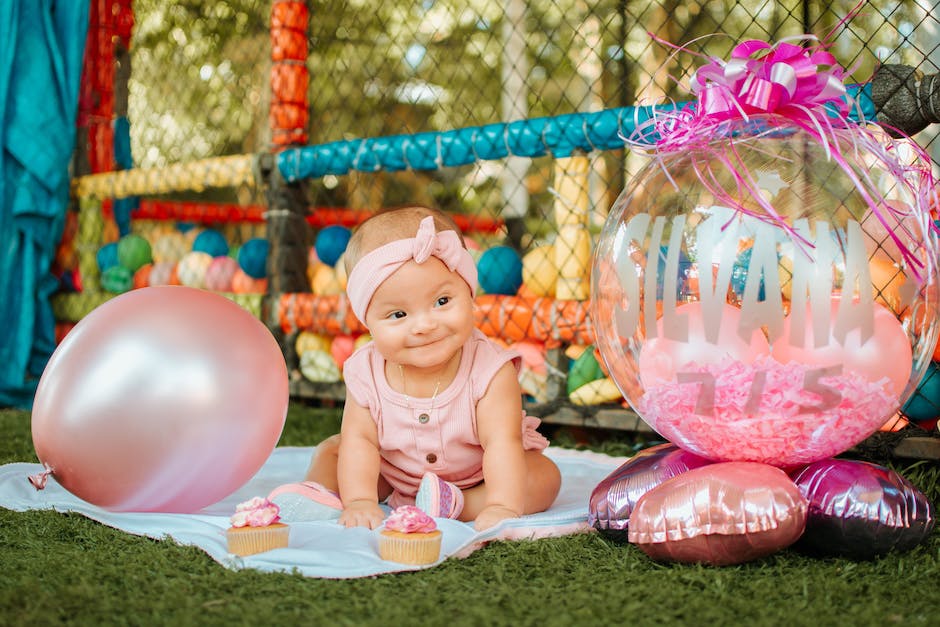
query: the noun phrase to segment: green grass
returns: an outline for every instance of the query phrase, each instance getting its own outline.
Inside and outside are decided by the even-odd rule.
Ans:
[[[789,549],[753,563],[724,568],[653,563],[634,547],[614,544],[595,534],[534,541],[494,543],[463,560],[452,560],[427,571],[353,580],[310,579],[298,575],[226,570],[198,549],[124,534],[78,515],[44,511],[17,513],[0,508],[0,625],[41,625],[63,622],[83,624],[316,625],[648,625],[659,624],[730,625],[937,625],[940,621],[936,586],[940,578],[940,531],[913,551],[868,562],[810,558]],[[311,445],[338,429],[339,411],[292,405],[281,445]],[[28,413],[0,409],[0,463],[34,460]],[[641,445],[622,434],[602,439],[595,434],[567,431],[555,434],[555,441],[623,455]],[[937,503],[940,492],[940,467],[923,462],[899,468]]]

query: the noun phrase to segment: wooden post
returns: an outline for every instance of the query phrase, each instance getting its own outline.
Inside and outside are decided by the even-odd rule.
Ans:
[[[561,300],[588,300],[590,293],[590,267],[591,241],[588,225],[590,204],[588,191],[589,159],[585,154],[578,154],[568,157],[555,159],[554,180],[555,195],[554,216],[558,231],[555,243],[555,262],[558,268],[555,297]]]

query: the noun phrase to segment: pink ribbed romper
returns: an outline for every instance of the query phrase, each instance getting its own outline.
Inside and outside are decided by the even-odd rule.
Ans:
[[[459,367],[453,382],[433,399],[409,397],[392,389],[385,377],[385,361],[371,342],[354,353],[344,364],[344,376],[348,391],[356,402],[369,410],[377,426],[381,462],[380,473],[395,490],[388,502],[393,507],[413,502],[423,474],[429,470],[464,490],[483,481],[482,460],[483,452],[476,430],[476,406],[496,373],[506,362],[511,361],[519,368],[520,358],[517,353],[499,348],[476,328],[462,351]],[[541,420],[523,413],[520,418],[525,450],[543,450],[549,442],[535,430]]]

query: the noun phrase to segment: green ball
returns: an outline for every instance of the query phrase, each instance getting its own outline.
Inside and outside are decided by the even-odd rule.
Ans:
[[[152,262],[152,253],[150,243],[143,237],[136,234],[130,234],[121,238],[118,242],[118,263],[132,273],[132,274],[142,266]]]
[[[106,291],[117,294],[123,293],[131,289],[133,282],[133,273],[128,268],[118,265],[109,268],[102,273],[101,278],[101,285]]]
[[[588,346],[581,354],[570,366],[567,381],[567,390],[569,395],[575,390],[586,384],[596,380],[605,378],[604,372],[594,356],[594,346]]]

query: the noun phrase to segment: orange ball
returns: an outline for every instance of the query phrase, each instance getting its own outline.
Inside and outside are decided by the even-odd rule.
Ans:
[[[257,293],[264,294],[267,290],[267,279],[256,279],[248,275],[240,268],[232,275],[232,291],[235,293]]]
[[[132,284],[133,289],[137,289],[149,286],[150,282],[150,275],[154,265],[151,262],[140,267],[133,275]]]

